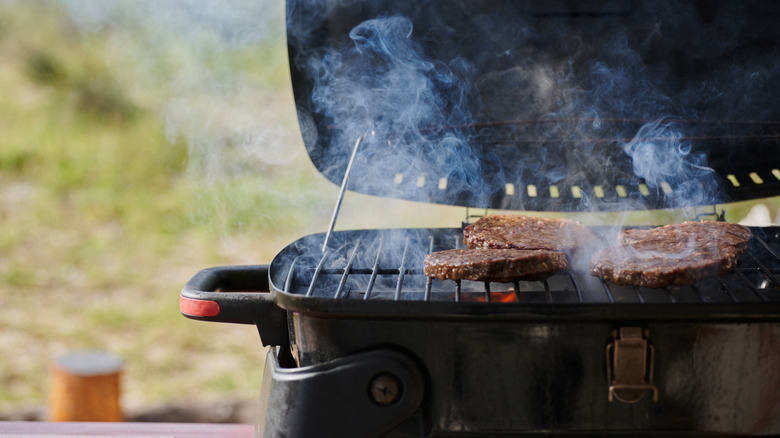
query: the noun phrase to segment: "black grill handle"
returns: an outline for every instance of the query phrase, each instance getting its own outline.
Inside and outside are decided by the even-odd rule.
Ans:
[[[275,294],[269,290],[268,265],[242,265],[240,266],[222,266],[203,269],[190,279],[181,291],[180,298],[180,311],[187,318],[198,320],[257,325],[263,345],[289,345],[289,338],[287,330],[287,312],[276,304]]]

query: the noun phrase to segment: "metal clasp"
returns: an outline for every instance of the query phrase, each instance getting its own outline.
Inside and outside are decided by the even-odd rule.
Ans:
[[[653,373],[654,347],[648,343],[648,331],[638,327],[621,327],[613,332],[614,341],[606,346],[606,357],[608,384],[608,399],[611,403],[615,398],[625,403],[635,403],[639,401],[647,390],[651,390],[653,394],[653,401],[658,401],[658,389],[653,383]]]

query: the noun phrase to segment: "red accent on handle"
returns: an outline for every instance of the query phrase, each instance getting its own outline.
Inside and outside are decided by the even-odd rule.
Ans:
[[[193,316],[208,317],[213,317],[219,315],[221,309],[219,305],[216,301],[206,300],[202,300],[187,298],[183,296],[180,296],[180,311],[184,314]]]

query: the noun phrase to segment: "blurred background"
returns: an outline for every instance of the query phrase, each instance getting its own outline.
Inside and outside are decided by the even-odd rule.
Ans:
[[[202,268],[215,265],[267,263],[287,244],[304,235],[326,230],[338,190],[310,164],[300,138],[288,72],[283,1],[93,0],[0,0],[0,321],[0,419],[45,419],[50,367],[56,358],[72,351],[97,349],[114,353],[123,360],[122,403],[129,419],[150,416],[150,412],[177,412],[207,406],[208,421],[253,421],[254,410],[236,412],[235,406],[252,405],[259,393],[264,353],[254,326],[195,322],[179,315],[178,294],[185,282]],[[463,209],[429,208],[408,203],[389,203],[356,195],[346,198],[338,228],[408,225],[428,226],[444,217],[448,226],[458,226]],[[198,420],[197,416],[178,416],[167,420]]]
[[[194,322],[179,315],[178,294],[185,282],[200,269],[215,265],[267,263],[287,244],[306,234],[325,231],[338,191],[310,163],[300,139],[286,59],[283,1],[263,0],[192,1],[188,0],[0,0],[0,307],[0,419],[45,419],[50,367],[55,358],[71,351],[97,349],[112,352],[123,359],[122,404],[129,419],[157,418],[173,421],[253,421],[254,403],[259,394],[264,352],[253,326]],[[337,229],[407,226],[459,226],[466,209],[424,205],[349,194],[344,202]],[[747,218],[760,223],[780,221],[780,200],[729,206],[726,219],[733,222]],[[632,222],[657,223],[657,217],[640,216]],[[178,412],[180,416],[154,417],[153,412]],[[595,214],[584,221],[598,224],[601,217]],[[210,412],[206,417],[183,412]]]

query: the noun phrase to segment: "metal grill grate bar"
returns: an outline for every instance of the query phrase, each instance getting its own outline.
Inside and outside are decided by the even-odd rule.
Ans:
[[[776,287],[780,287],[780,281],[771,270],[766,267],[761,261],[752,254],[750,254],[752,260],[758,267],[760,272],[768,277],[774,283]]]
[[[743,272],[737,269],[738,270],[734,270],[735,274],[747,285],[748,289],[762,301],[767,303],[769,300],[765,295],[755,288],[745,276]]]
[[[380,239],[375,259],[374,264],[371,270],[371,276],[367,285],[364,297],[365,301],[369,299],[373,290],[377,277],[380,271],[380,263],[382,252],[382,248],[384,243],[384,239]]]
[[[428,277],[427,278],[424,294],[424,301],[430,301],[431,295],[432,282],[432,278]],[[430,235],[429,242],[429,246],[428,251],[429,253],[434,252],[434,237]]]
[[[706,297],[702,294],[698,287],[693,286],[692,289],[697,298],[702,302],[705,303],[708,301]]]
[[[634,290],[638,299],[640,303],[645,303],[645,300],[638,287],[634,287]]]
[[[575,291],[577,295],[578,301],[580,303],[584,303],[582,291],[580,287],[574,277],[574,276],[571,271],[567,271],[568,276],[572,284],[574,285]]]
[[[773,249],[770,246],[765,240],[758,236],[754,235],[754,239],[760,243],[766,251],[772,255],[775,259],[776,261],[780,262],[780,255]],[[775,236],[778,237],[780,236]]]
[[[333,297],[337,299],[342,297],[343,291],[354,262],[354,260],[360,246],[360,239],[358,239],[347,262],[347,264],[343,270],[343,273],[335,294]]]
[[[543,280],[543,283],[545,291],[546,301],[551,304],[553,300],[552,295],[549,284],[547,280]]]
[[[615,302],[611,289],[607,283],[603,279],[599,279],[602,285],[608,299],[610,303],[614,303]]]
[[[718,284],[720,288],[720,290],[724,292],[730,299],[733,302],[739,302],[739,300],[728,287],[725,287],[725,285],[721,280]]]
[[[312,296],[314,290],[314,286],[319,276],[322,271],[324,264],[327,258],[331,251],[325,250],[317,265],[312,279],[310,283],[309,282],[309,287],[307,291],[306,296]]]
[[[365,268],[351,267],[350,273],[354,275],[369,275],[373,273],[376,268],[372,266],[371,268]],[[377,275],[396,275],[402,270],[398,268],[386,268],[376,267]],[[320,274],[321,275],[343,275],[345,268],[322,268]],[[412,268],[403,269],[405,275],[423,275],[419,270]]]
[[[398,276],[396,289],[394,297],[396,301],[400,300],[401,296],[401,291],[403,287],[404,278],[406,273],[406,262],[409,246],[409,239],[407,239],[404,248],[402,258],[398,272]]]
[[[717,279],[717,282],[721,290],[725,292],[734,302],[740,302],[739,298],[731,292],[731,288],[721,279]]]
[[[293,275],[295,271],[295,267],[300,257],[295,257],[291,263],[289,270],[285,279],[284,287],[284,291],[289,293],[291,291],[291,287],[293,279]]]

